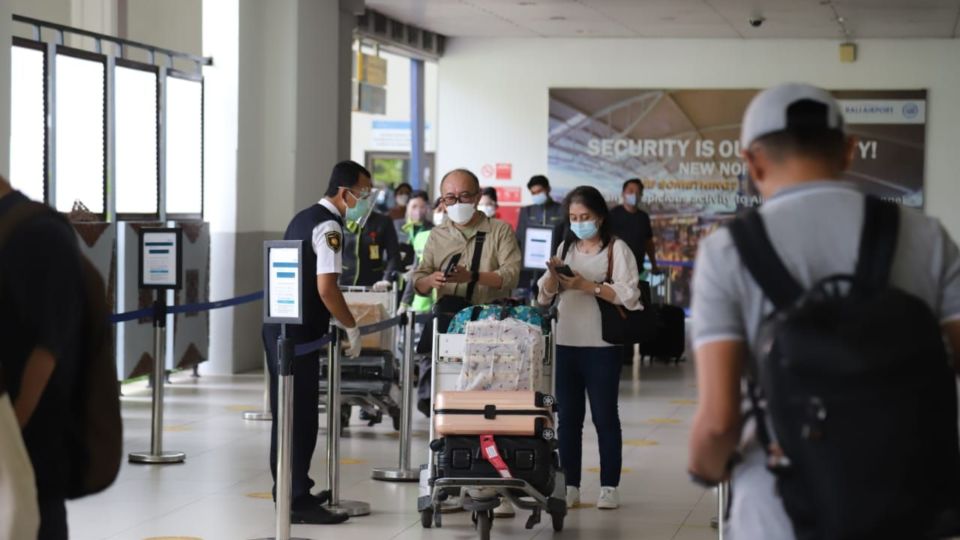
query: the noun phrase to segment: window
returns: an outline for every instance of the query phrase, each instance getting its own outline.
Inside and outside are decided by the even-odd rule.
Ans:
[[[166,175],[166,210],[168,214],[183,216],[202,216],[203,195],[202,170],[202,101],[203,89],[202,82],[168,75],[166,89],[166,153],[165,157]]]
[[[105,205],[104,154],[105,63],[102,56],[59,48],[56,62],[56,183],[56,209],[65,212],[71,211],[75,201],[81,201],[93,214],[103,214]]]
[[[114,88],[115,110],[115,165],[116,213],[122,216],[145,216],[158,214],[158,192],[157,71],[155,67],[118,61],[115,69]]]
[[[10,180],[14,188],[19,190],[32,200],[44,202],[45,198],[45,81],[44,77],[45,55],[42,45],[25,44],[13,46],[11,52],[11,125],[10,150]]]

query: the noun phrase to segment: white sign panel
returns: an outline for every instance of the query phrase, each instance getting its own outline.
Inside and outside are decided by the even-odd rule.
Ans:
[[[269,253],[269,277],[268,288],[269,308],[268,317],[273,318],[300,318],[300,276],[299,251],[295,248],[270,248]]]
[[[154,232],[144,231],[142,246],[142,277],[144,286],[161,287],[176,287],[178,282],[178,248],[177,243],[178,237],[175,232]]]
[[[551,256],[551,251],[553,231],[547,228],[529,228],[526,230],[525,243],[523,253],[524,257],[523,264],[525,268],[531,269],[544,270],[547,262]]]
[[[844,119],[847,124],[924,124],[926,120],[925,108],[926,100],[898,100],[894,99],[882,100],[858,99],[849,99],[847,100],[838,100],[843,111]]]

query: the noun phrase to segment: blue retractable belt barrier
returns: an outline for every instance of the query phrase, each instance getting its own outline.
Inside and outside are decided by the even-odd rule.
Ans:
[[[669,267],[691,268],[695,267],[693,261],[683,261],[661,260],[657,261],[658,266]]]
[[[264,295],[263,290],[242,296],[230,299],[213,302],[168,307],[167,312],[171,314],[182,314],[199,312],[235,306],[262,300]],[[111,315],[108,320],[112,324],[116,324],[151,317],[153,313],[153,307],[135,311]],[[360,328],[362,336],[378,332],[406,322],[406,315],[402,315]],[[309,343],[297,345],[295,349],[295,356],[301,356],[314,352],[329,344],[332,340],[333,335],[329,334],[320,339]],[[429,322],[433,318],[433,314],[422,314],[415,317],[416,322],[423,323]]]

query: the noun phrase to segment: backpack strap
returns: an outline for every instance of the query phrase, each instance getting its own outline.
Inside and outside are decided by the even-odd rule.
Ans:
[[[482,255],[483,246],[485,242],[486,233],[482,231],[478,231],[475,237],[475,246],[470,269],[471,273],[479,271]],[[472,281],[468,284],[465,298],[468,303],[472,303],[473,294],[476,287],[476,281]]]
[[[855,273],[855,287],[859,287],[861,291],[870,291],[880,289],[888,285],[897,244],[900,219],[900,209],[893,203],[884,201],[874,196],[867,196],[865,200],[863,228],[861,236],[858,258]]]
[[[787,307],[796,301],[803,293],[804,289],[789,272],[776,252],[760,215],[757,211],[751,211],[729,223],[729,229],[740,258],[765,295],[769,298],[777,310]]]
[[[470,322],[471,321],[477,321],[481,312],[484,306],[480,305],[476,305],[471,308]]]

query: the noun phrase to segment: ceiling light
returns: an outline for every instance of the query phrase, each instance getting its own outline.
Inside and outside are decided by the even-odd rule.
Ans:
[[[841,16],[838,16],[836,20],[837,22],[842,24],[845,22],[845,18]]]

